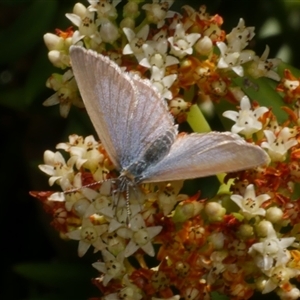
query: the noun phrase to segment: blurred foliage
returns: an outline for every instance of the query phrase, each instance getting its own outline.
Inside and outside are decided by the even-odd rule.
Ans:
[[[65,29],[71,25],[63,14],[71,11],[76,1],[42,0],[0,0],[0,6],[0,131],[2,143],[1,152],[1,182],[2,186],[0,218],[2,233],[1,251],[2,271],[0,291],[0,299],[40,299],[69,299],[78,300],[97,295],[97,290],[90,284],[90,278],[97,274],[89,264],[98,258],[94,254],[80,259],[76,257],[77,242],[64,242],[49,225],[49,220],[37,202],[28,195],[28,190],[48,190],[47,179],[38,169],[37,165],[42,162],[43,152],[47,149],[53,150],[58,142],[66,141],[69,134],[75,133],[87,135],[94,132],[85,112],[72,107],[68,120],[60,118],[57,106],[46,108],[41,103],[53,93],[45,87],[45,81],[55,70],[47,60],[47,50],[43,43],[43,35],[48,32],[54,32],[55,28]],[[300,31],[300,0],[228,0],[186,1],[175,1],[172,10],[180,11],[182,5],[188,4],[194,7],[206,3],[209,14],[220,14],[224,19],[223,27],[227,32],[238,23],[239,18],[244,18],[247,26],[256,26],[256,35],[250,46],[261,56],[267,43],[271,49],[270,57],[278,56],[288,63],[300,69],[300,45],[299,41]],[[271,299],[274,295],[255,295],[252,299]],[[259,81],[260,86],[266,84]],[[87,1],[82,3],[88,5]]]

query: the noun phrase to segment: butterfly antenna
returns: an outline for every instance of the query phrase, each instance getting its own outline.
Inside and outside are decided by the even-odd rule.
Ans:
[[[131,215],[130,204],[129,199],[130,193],[129,188],[130,190],[130,186],[128,185],[127,184],[126,191],[126,202],[127,218],[127,222],[129,225],[129,220]]]
[[[84,188],[88,188],[96,185],[103,184],[103,183],[108,181],[111,179],[107,179],[103,180],[95,182],[82,186],[78,188],[75,188],[67,190],[62,193],[66,194],[73,193],[78,191]]]

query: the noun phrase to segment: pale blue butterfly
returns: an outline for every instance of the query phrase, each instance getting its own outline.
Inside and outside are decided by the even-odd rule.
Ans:
[[[208,176],[225,172],[232,172],[252,168],[267,163],[268,157],[264,150],[257,146],[248,143],[237,135],[229,132],[212,132],[204,134],[195,133],[191,134],[179,135],[173,117],[169,112],[165,101],[152,86],[150,81],[129,73],[122,71],[119,66],[108,58],[93,51],[76,46],[72,46],[70,50],[71,61],[74,74],[87,111],[96,131],[112,162],[120,174],[116,181],[118,193],[126,191],[128,198],[129,188],[142,183],[182,180]]]

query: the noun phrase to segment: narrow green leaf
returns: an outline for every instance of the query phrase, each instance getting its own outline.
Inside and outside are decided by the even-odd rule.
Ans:
[[[294,186],[293,194],[291,198],[292,199],[299,199],[300,197],[300,184],[296,182],[295,181]]]
[[[13,266],[14,271],[25,278],[47,286],[51,286],[62,287],[66,285],[73,285],[77,284],[81,282],[86,282],[90,280],[95,274],[92,269],[90,265],[79,264],[73,263],[55,263],[51,264],[47,263],[24,263]]]
[[[210,132],[211,130],[209,125],[207,121],[201,111],[198,105],[192,105],[188,113],[187,120],[187,121],[195,133],[196,132],[201,133]]]

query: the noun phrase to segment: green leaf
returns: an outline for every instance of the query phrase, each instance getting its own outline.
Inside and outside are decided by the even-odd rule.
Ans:
[[[211,294],[212,300],[229,300],[229,298],[227,296],[219,294],[218,292],[212,292]]]
[[[203,198],[210,198],[214,197],[217,193],[220,186],[220,182],[216,176],[210,176],[208,177],[201,178],[190,180],[185,180],[184,183],[181,193],[186,194],[192,195],[195,194],[200,191],[201,193],[200,197]]]
[[[54,18],[57,10],[57,0],[45,1],[41,1],[37,0],[32,2],[28,8],[20,15],[10,27],[0,32],[1,53],[0,58],[0,64],[13,62],[19,57],[24,55],[38,43],[42,41],[42,37],[45,33],[51,22]]]
[[[289,69],[294,76],[298,78],[300,77],[300,70],[286,63],[283,62],[279,64],[278,68],[278,72],[282,77],[284,73],[285,68],[286,69]]]
[[[74,285],[89,281],[96,274],[89,264],[86,265],[73,263],[55,263],[51,264],[47,263],[23,263],[14,266],[13,269],[16,273],[29,280],[42,284],[46,286],[63,287],[67,285]]]
[[[293,193],[291,199],[299,199],[300,197],[300,184],[296,182],[294,184],[294,188]]]

